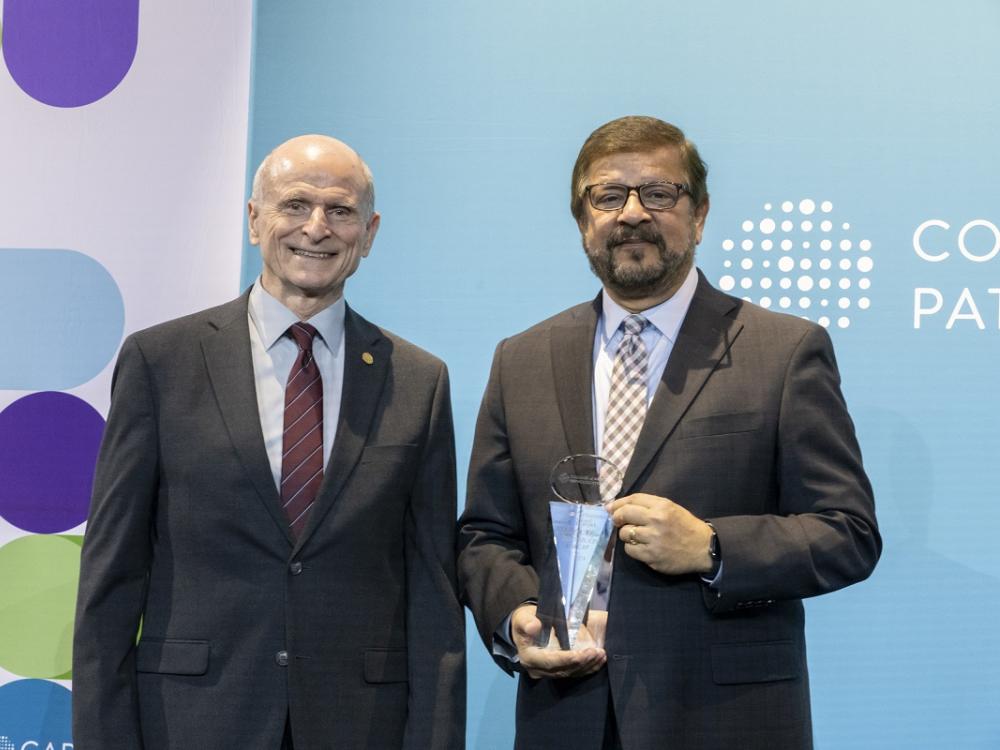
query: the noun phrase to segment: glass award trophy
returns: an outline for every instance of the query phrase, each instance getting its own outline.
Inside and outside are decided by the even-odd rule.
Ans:
[[[537,616],[543,623],[538,645],[547,648],[570,650],[594,646],[603,647],[603,634],[610,588],[612,555],[614,547],[614,525],[604,506],[616,497],[623,480],[623,472],[606,459],[596,455],[579,454],[565,457],[557,463],[550,474],[550,485],[555,498],[549,501],[553,536],[549,559],[542,569]]]

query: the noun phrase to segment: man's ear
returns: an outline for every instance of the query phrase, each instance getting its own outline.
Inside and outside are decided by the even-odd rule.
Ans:
[[[707,194],[701,204],[694,209],[695,239],[695,244],[700,244],[702,238],[703,232],[710,206],[710,200]]]
[[[259,244],[259,236],[255,228],[255,224],[258,214],[256,207],[252,200],[247,203],[248,219],[248,226],[249,240],[251,244],[255,245]]]

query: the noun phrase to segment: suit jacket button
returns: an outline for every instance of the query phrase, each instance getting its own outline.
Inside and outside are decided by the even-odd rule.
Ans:
[[[303,565],[300,561],[296,561],[291,564],[289,569],[291,574],[296,576],[302,573],[303,569]]]
[[[287,651],[282,650],[275,654],[275,662],[280,666],[284,667],[288,665],[289,660],[289,656]]]

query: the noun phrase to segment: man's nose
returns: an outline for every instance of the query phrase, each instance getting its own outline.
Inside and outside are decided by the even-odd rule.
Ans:
[[[642,204],[636,189],[631,189],[627,197],[624,206],[620,209],[618,217],[619,222],[633,226],[651,220],[651,216]]]
[[[317,242],[329,236],[332,230],[326,216],[323,206],[316,206],[311,212],[306,222],[303,226],[302,230],[312,241]]]

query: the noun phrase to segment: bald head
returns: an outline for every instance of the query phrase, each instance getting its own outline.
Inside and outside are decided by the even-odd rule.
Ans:
[[[279,145],[266,156],[255,173],[250,201],[257,204],[265,199],[274,182],[280,175],[292,172],[300,172],[320,177],[333,174],[343,178],[352,178],[357,181],[362,200],[361,208],[366,217],[371,217],[374,212],[374,183],[370,169],[355,151],[340,140],[325,135],[311,134],[294,137]]]

